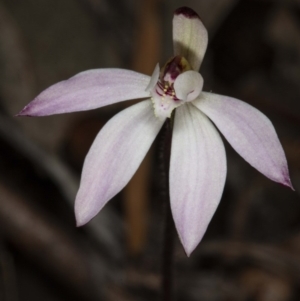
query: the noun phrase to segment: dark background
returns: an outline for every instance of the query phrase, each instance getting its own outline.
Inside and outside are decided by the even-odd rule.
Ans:
[[[0,0],[0,300],[11,301],[111,300],[116,301],[159,300],[162,243],[163,213],[157,156],[159,147],[156,142],[134,180],[90,223],[79,229],[75,227],[73,204],[85,155],[98,131],[111,116],[132,102],[123,103],[92,111],[39,118],[19,118],[13,117],[42,90],[81,71],[94,68],[116,67],[133,69],[150,75],[158,61],[162,65],[172,54],[172,13],[178,6],[189,6],[199,13],[209,33],[209,46],[200,71],[204,79],[204,90],[239,98],[258,108],[272,120],[286,154],[295,191],[270,181],[247,164],[225,142],[228,161],[228,176],[222,200],[203,240],[190,258],[186,257],[176,235],[174,276],[176,300],[193,301],[300,301],[300,139],[300,0],[200,0],[196,1],[162,0]]]

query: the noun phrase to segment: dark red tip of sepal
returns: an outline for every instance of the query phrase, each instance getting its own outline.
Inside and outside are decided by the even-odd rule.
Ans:
[[[192,9],[188,7],[182,7],[177,9],[176,9],[174,13],[176,15],[181,15],[181,14],[188,18],[199,18],[198,14]]]

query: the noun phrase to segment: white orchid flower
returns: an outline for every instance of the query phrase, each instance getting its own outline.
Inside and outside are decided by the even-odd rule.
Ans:
[[[86,71],[78,74],[68,80],[57,83],[41,93],[17,115],[22,116],[41,116],[94,109],[126,100],[142,98],[147,99],[122,111],[108,121],[97,136],[85,159],[80,186],[75,203],[75,211],[78,227],[88,222],[129,182],[142,161],[166,119],[170,117],[172,112],[176,108],[172,140],[169,176],[170,198],[172,213],[179,236],[187,255],[191,254],[201,240],[222,196],[226,175],[226,159],[224,145],[215,125],[236,151],[251,165],[270,179],[292,188],[285,155],[273,126],[269,119],[258,110],[242,101],[229,97],[206,92],[202,92],[203,78],[198,72],[206,50],[208,41],[207,32],[199,17],[192,9],[184,7],[175,11],[173,22],[174,55],[161,70],[157,64],[152,77],[132,71],[120,69],[98,69]]]

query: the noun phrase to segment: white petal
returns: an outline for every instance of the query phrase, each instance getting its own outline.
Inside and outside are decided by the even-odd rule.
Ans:
[[[17,116],[42,116],[63,113],[88,110],[131,99],[150,97],[149,92],[145,91],[151,77],[133,71],[121,69],[95,69],[82,72],[67,80],[58,83],[45,90],[40,94],[21,111]]]
[[[292,185],[290,181],[286,158],[278,137],[270,120],[263,114],[255,108],[244,102],[230,97],[208,93],[201,93],[200,97],[192,103],[208,116],[215,124],[231,145],[245,160],[263,174],[272,180],[283,184],[292,188]]]
[[[99,133],[94,142],[85,160],[82,175],[80,187],[75,202],[75,213],[78,226],[85,224],[97,214],[107,202],[117,194],[129,181],[139,166],[145,156],[162,125],[164,121],[157,119],[154,115],[152,105],[150,100],[146,100],[130,107],[124,110],[112,118],[108,122]]]
[[[174,83],[174,87],[175,93],[177,98],[184,101],[192,101],[197,98],[202,90],[203,86],[203,78],[198,72],[190,70],[182,73],[177,77]]]
[[[226,157],[223,143],[219,134],[209,119],[191,104],[187,104],[176,109],[175,119],[173,132],[170,167],[170,193],[171,205],[173,216],[178,233],[187,255],[191,254],[201,240],[214,213],[219,203],[222,194],[226,176]]]
[[[153,90],[153,89],[156,85],[158,81],[160,73],[160,69],[159,64],[157,64],[154,70],[149,83],[146,89],[145,90],[149,92]]]
[[[174,14],[173,23],[173,33],[174,55],[180,55],[186,58],[190,64],[194,71],[198,71],[202,62],[207,47],[208,41],[208,35],[206,30],[198,15],[191,9],[186,7],[183,7],[176,10]]]

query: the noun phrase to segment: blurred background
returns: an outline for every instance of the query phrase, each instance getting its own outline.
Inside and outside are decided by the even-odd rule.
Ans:
[[[15,301],[109,300],[118,301],[159,300],[162,243],[163,207],[158,159],[159,145],[155,143],[136,175],[126,188],[110,202],[94,220],[82,228],[76,228],[73,207],[84,158],[97,132],[114,114],[133,102],[126,102],[92,111],[39,118],[19,118],[13,117],[42,90],[55,83],[87,69],[111,67],[125,68],[151,74],[157,62],[162,65],[172,54],[172,16],[175,9],[181,6],[189,6],[199,13],[208,31],[210,43],[200,71],[204,79],[204,90],[239,98],[258,108],[272,120],[286,153],[295,192],[267,179],[251,167],[225,143],[228,161],[228,174],[223,198],[204,238],[190,258],[186,257],[176,235],[174,276],[176,301],[295,301],[300,300],[300,24],[300,0],[294,0],[61,0],[0,0],[0,301]]]

